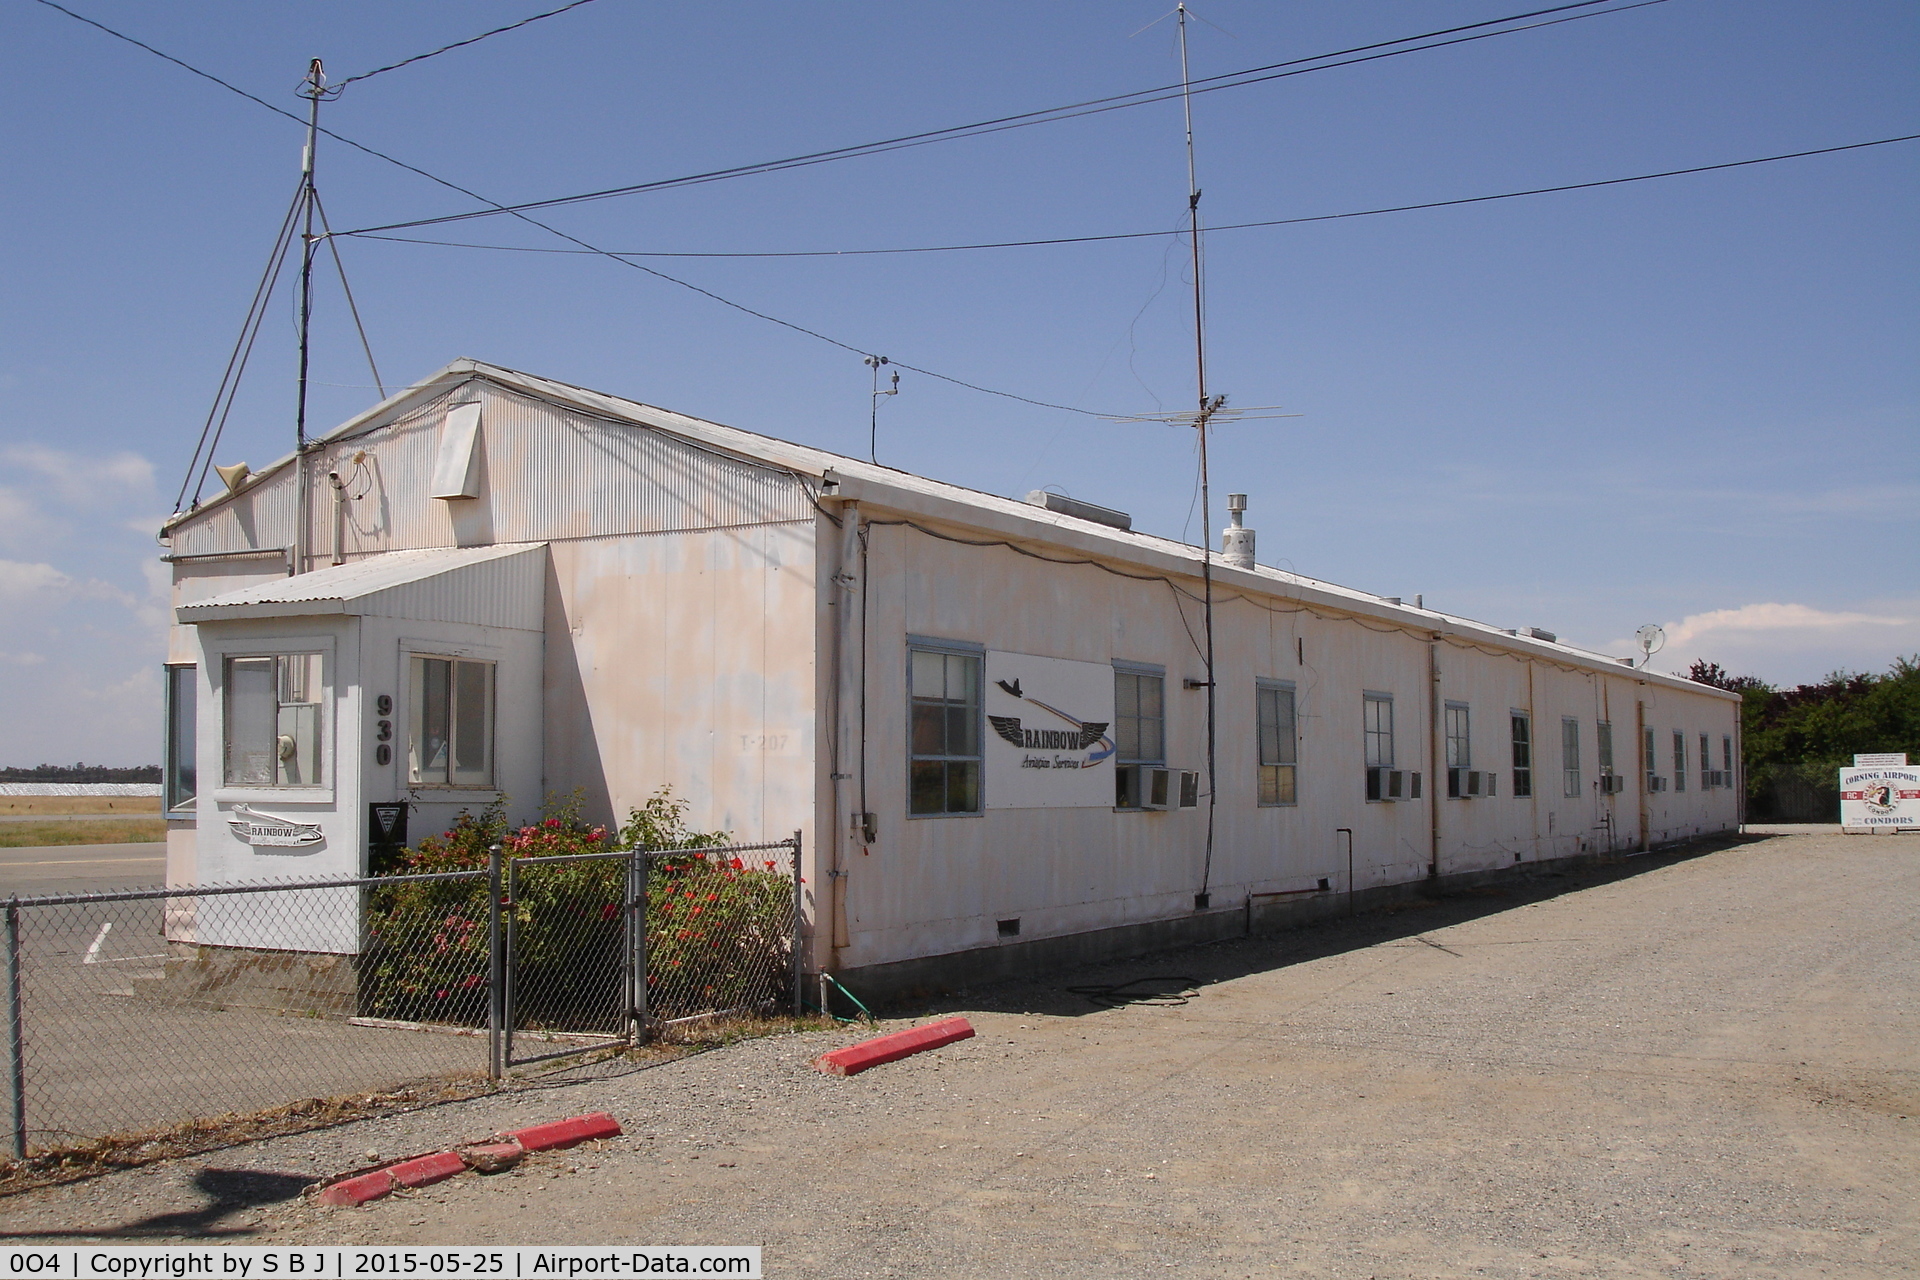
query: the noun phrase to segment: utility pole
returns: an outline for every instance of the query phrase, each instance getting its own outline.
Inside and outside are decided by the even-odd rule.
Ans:
[[[301,201],[303,222],[302,237],[303,250],[298,305],[298,356],[295,465],[297,495],[293,566],[294,573],[306,572],[310,549],[311,482],[307,460],[309,446],[306,429],[312,305],[312,271],[317,242],[314,231],[317,202],[315,175],[319,104],[325,93],[322,61],[314,58],[300,92],[309,99],[308,133],[302,161]]]

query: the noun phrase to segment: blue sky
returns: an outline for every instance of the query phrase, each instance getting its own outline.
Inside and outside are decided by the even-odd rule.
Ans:
[[[1506,625],[1536,625],[1605,649],[1651,620],[1669,627],[1664,670],[1701,656],[1783,683],[1920,651],[1915,238],[1920,142],[1663,181],[1382,217],[1215,234],[1208,244],[1212,382],[1236,401],[1301,415],[1220,429],[1215,491],[1247,490],[1264,562]],[[299,167],[297,125],[32,0],[5,0],[0,18],[0,580],[0,762],[157,760],[158,675],[166,610],[153,530],[170,504]],[[904,5],[597,3],[347,88],[323,121],[347,136],[506,203],[694,173],[1177,81],[1172,27],[1160,2]],[[1687,167],[1920,132],[1920,9],[1890,0],[1668,0],[1626,12],[1203,96],[1194,102],[1204,212],[1213,224],[1350,211]],[[401,386],[468,355],[834,450],[866,451],[868,373],[857,357],[600,258],[346,240],[341,244],[384,380]],[[652,262],[687,281],[863,349],[1032,398],[1119,413],[1185,408],[1193,397],[1186,267],[1177,241],[1152,239],[967,254]],[[859,159],[550,211],[547,221],[606,249],[682,252],[848,249],[1173,229],[1186,204],[1177,102]],[[881,461],[998,493],[1048,486],[1133,513],[1139,528],[1197,540],[1190,432],[1057,413],[909,374],[881,412]],[[73,0],[72,7],[291,110],[308,57],[338,80],[553,6],[503,0],[247,4]],[[1205,0],[1192,35],[1195,75],[1216,74],[1522,11],[1528,4],[1392,0],[1292,3]],[[464,211],[473,202],[336,143],[322,142],[319,184],[336,230]],[[218,460],[270,461],[291,447],[293,342],[288,294],[278,296]],[[323,430],[376,398],[337,290],[321,286],[312,417]],[[561,243],[501,217],[402,234],[541,248]]]

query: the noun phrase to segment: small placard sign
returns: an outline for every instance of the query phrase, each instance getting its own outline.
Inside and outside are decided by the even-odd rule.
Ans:
[[[371,802],[368,806],[368,838],[370,845],[377,847],[395,847],[407,845],[407,821],[409,805],[405,802]]]
[[[1856,753],[1853,758],[1854,768],[1896,767],[1903,768],[1909,764],[1906,752],[1881,752],[1879,753]]]

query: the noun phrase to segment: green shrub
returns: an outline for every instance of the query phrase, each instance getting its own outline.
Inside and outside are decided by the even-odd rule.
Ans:
[[[650,1013],[667,1019],[776,998],[789,980],[792,882],[771,859],[760,865],[690,851],[728,844],[728,833],[691,831],[685,821],[686,804],[664,787],[634,810],[618,834],[579,820],[580,795],[549,799],[538,822],[511,829],[502,798],[476,814],[463,811],[449,830],[382,861],[378,875],[485,869],[494,843],[506,861],[637,848],[674,851],[651,859],[646,914]],[[623,987],[627,861],[607,860],[526,866],[513,878],[514,982],[516,1025],[558,1030],[619,1032],[625,1019]],[[362,959],[362,1011],[372,1016],[484,1026],[488,1002],[487,881],[478,879],[376,886],[369,891],[366,949]]]

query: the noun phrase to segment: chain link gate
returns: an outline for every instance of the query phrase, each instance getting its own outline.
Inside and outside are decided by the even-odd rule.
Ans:
[[[506,860],[493,874],[502,878],[499,914],[502,944],[495,1017],[495,1073],[602,1045],[642,1043],[694,1023],[729,1017],[764,1016],[800,1007],[801,834],[773,843],[676,850],[630,850]]]

